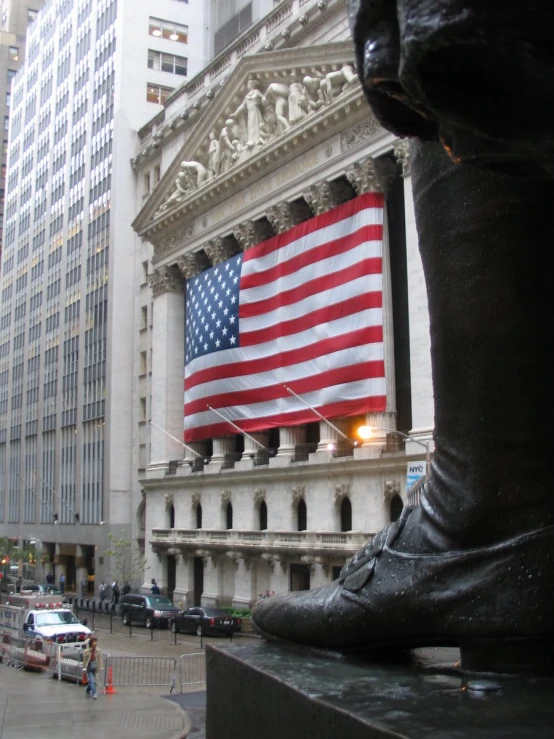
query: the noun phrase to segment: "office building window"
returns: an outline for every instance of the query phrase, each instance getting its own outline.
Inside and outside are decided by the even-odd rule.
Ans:
[[[11,92],[6,92],[5,103],[6,107],[10,107],[11,105]]]
[[[8,55],[10,60],[13,61],[19,61],[19,49],[18,47],[10,46],[9,49]]]
[[[150,69],[168,72],[185,76],[187,75],[187,58],[182,57],[153,50],[148,50],[148,66]]]
[[[9,116],[5,116],[4,123],[4,130],[7,131],[9,130]]]
[[[166,101],[169,96],[173,91],[173,88],[170,88],[154,84],[147,83],[147,101],[155,103],[162,104]]]
[[[8,68],[7,73],[8,85],[11,85],[11,83],[17,72],[17,70],[9,69]]]
[[[178,42],[183,43],[188,43],[188,26],[175,23],[176,22],[151,17],[149,20],[149,34],[156,37]]]
[[[38,14],[38,10],[30,9],[29,8],[27,12],[28,16],[28,22],[31,23],[35,20]]]

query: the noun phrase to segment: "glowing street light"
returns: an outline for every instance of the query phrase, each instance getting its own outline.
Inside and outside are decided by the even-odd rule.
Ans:
[[[425,479],[429,479],[430,463],[430,454],[429,443],[415,438],[403,432],[396,429],[384,428],[366,425],[363,425],[357,428],[357,434],[362,441],[367,441],[374,437],[375,434],[380,431],[387,433],[394,433],[411,442],[418,444],[424,448],[426,453],[426,458]]]

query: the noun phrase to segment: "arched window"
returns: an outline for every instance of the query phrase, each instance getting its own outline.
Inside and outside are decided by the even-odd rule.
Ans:
[[[393,522],[399,519],[403,509],[403,501],[399,495],[395,494],[392,498],[390,502],[390,521]]]
[[[233,510],[231,502],[227,502],[226,513],[226,528],[228,529],[232,529],[233,527]]]
[[[304,499],[300,499],[297,509],[297,530],[302,531],[307,529],[307,508]]]
[[[352,508],[350,500],[348,497],[344,497],[341,503],[340,512],[340,527],[341,532],[352,531]]]
[[[174,529],[175,527],[175,510],[173,505],[172,504],[169,510],[169,528]]]
[[[196,528],[201,530],[202,526],[202,507],[200,503],[199,502],[196,508]]]
[[[260,530],[267,530],[267,507],[266,502],[262,500],[259,507],[259,526]]]

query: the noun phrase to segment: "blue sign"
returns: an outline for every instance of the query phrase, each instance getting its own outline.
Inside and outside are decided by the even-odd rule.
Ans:
[[[406,490],[408,491],[423,477],[425,477],[426,471],[426,466],[425,462],[414,462],[412,463],[408,463],[407,468],[407,479]]]

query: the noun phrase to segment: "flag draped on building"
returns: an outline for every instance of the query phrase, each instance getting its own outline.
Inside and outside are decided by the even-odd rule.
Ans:
[[[382,269],[383,195],[370,192],[307,221],[201,273],[186,282],[185,389],[185,442],[236,433],[232,426],[207,407],[211,407],[248,433],[277,426],[298,425],[318,420],[314,412],[287,391],[285,385],[327,418],[385,411],[386,404],[382,320]]]

